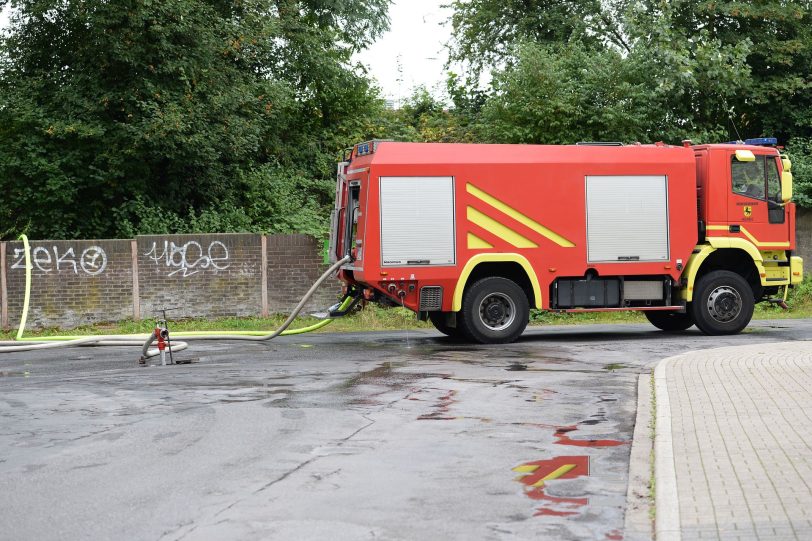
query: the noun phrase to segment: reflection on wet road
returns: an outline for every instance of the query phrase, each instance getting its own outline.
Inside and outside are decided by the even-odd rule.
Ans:
[[[111,348],[84,355],[54,351],[8,355],[0,359],[0,452],[0,520],[10,538],[295,539],[622,539],[629,454],[635,412],[637,376],[661,358],[690,349],[807,338],[812,325],[804,321],[757,324],[741,337],[709,338],[692,331],[681,336],[663,334],[643,325],[532,328],[520,342],[504,346],[459,345],[430,331],[410,332],[408,347],[404,333],[295,336],[268,343],[194,343],[188,352],[200,361],[186,366],[137,368],[132,350]]]

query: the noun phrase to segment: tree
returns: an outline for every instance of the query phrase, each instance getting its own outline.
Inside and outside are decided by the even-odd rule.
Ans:
[[[801,206],[808,208],[812,208],[812,138],[797,138],[791,140],[787,148],[787,152],[792,160],[792,170],[794,178],[794,193],[793,200]]]
[[[598,48],[610,44],[624,50],[630,49],[618,18],[627,0],[455,0],[450,4],[454,11],[450,20],[452,28],[451,61],[459,61],[470,67],[471,75],[467,82],[476,84],[483,69],[488,69],[509,67],[516,58],[519,44],[526,42],[547,45],[562,44],[574,39],[590,48]]]
[[[211,222],[243,229],[274,222],[274,215],[253,216],[243,196],[257,170],[276,169],[278,173],[262,176],[263,180],[308,177],[320,181],[303,185],[320,205],[329,200],[325,164],[332,159],[349,118],[365,115],[374,92],[348,58],[386,28],[386,0],[244,0],[236,3],[219,0],[67,0],[9,0],[14,10],[11,31],[0,43],[0,186],[5,196],[0,204],[0,217],[7,236],[23,230],[40,237],[108,236],[145,231],[141,224],[177,231]],[[221,211],[225,220],[211,219]]]
[[[690,109],[696,111],[693,121],[700,130],[715,131],[714,126],[725,125],[735,139],[729,116],[733,118],[742,138],[773,134],[785,142],[792,137],[812,135],[812,15],[812,4],[808,1],[765,0],[758,2],[743,2],[736,0],[666,1],[660,0],[640,0],[636,4],[627,26],[631,35],[643,47],[664,59],[669,55],[685,60],[691,76],[699,73],[703,78],[696,96],[679,95],[683,102],[676,108],[684,112]]]
[[[777,135],[783,143],[794,137],[809,137],[812,129],[812,3],[807,0],[765,0],[757,3],[737,0],[617,0],[600,2],[455,0],[452,19],[453,39],[451,46],[452,59],[472,67],[468,79],[454,78],[449,90],[456,105],[464,107],[476,102],[480,70],[496,67],[497,82],[485,91],[485,98],[506,104],[504,97],[490,95],[501,91],[519,63],[528,63],[527,45],[559,48],[567,55],[572,47],[590,54],[585,60],[589,69],[601,69],[590,60],[605,57],[607,50],[621,55],[611,61],[623,75],[630,72],[622,66],[628,64],[638,70],[636,80],[648,86],[651,109],[659,114],[649,115],[645,134],[675,142],[687,136],[708,142],[739,138],[762,135]],[[583,93],[573,92],[571,106],[583,111],[585,116],[606,116],[596,108],[602,104],[585,102]],[[553,62],[550,67],[536,62],[535,69],[560,77],[559,64]]]
[[[653,92],[639,76],[641,72],[640,65],[632,59],[624,57],[614,50],[590,51],[588,47],[575,41],[565,45],[553,46],[527,44],[520,48],[516,64],[495,73],[492,96],[484,105],[479,133],[484,141],[505,143],[570,144],[580,141],[633,141],[647,138],[647,128],[651,125]]]

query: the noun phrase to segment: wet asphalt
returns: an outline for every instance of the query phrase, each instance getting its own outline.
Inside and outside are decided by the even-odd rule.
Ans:
[[[754,322],[743,335],[707,338],[694,329],[678,336],[666,334],[645,325],[601,325],[530,328],[515,345],[479,346],[455,343],[433,331],[300,335],[263,343],[233,342],[195,342],[177,357],[195,362],[189,365],[136,367],[137,348],[83,348],[0,355],[0,539],[348,539],[622,539],[638,375],[649,373],[657,360],[686,351],[724,346],[811,339],[812,320]]]

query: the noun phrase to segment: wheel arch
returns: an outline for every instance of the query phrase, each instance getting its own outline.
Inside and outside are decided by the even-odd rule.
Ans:
[[[476,254],[467,261],[457,281],[452,300],[452,311],[457,312],[461,310],[463,294],[468,286],[481,278],[492,276],[502,277],[515,281],[527,294],[529,305],[540,309],[542,301],[541,290],[536,273],[526,257],[519,254],[509,253]]]
[[[690,259],[684,275],[687,283],[683,291],[683,299],[689,302],[693,301],[693,295],[696,284],[704,275],[716,270],[725,270],[733,272],[741,276],[747,281],[754,293],[754,297],[759,298],[758,292],[762,286],[761,276],[764,272],[762,256],[756,247],[740,239],[720,239],[722,246],[717,247],[713,243],[701,246],[698,252],[694,253]],[[738,243],[730,243],[726,241],[741,241]]]

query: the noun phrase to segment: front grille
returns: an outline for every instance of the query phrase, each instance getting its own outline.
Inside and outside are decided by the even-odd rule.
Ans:
[[[440,311],[442,308],[442,301],[443,291],[441,286],[425,286],[420,289],[419,311],[425,312],[434,311]]]

